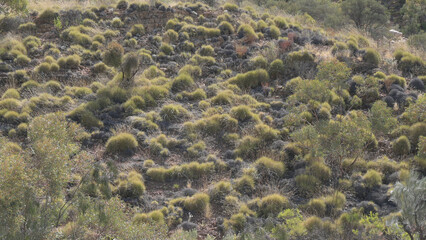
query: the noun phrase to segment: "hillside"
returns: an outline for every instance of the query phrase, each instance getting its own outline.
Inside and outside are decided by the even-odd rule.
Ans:
[[[401,35],[373,36],[352,26],[334,30],[307,14],[290,15],[279,9],[243,7],[228,3],[213,7],[200,3],[154,4],[121,2],[106,6],[32,9],[22,14],[3,14],[0,22],[0,239],[426,239],[426,98],[425,94],[426,68],[424,49],[411,45]]]

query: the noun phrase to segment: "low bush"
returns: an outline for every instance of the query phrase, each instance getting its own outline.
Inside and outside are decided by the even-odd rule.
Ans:
[[[126,175],[120,174],[117,187],[117,193],[124,198],[137,198],[141,196],[145,191],[145,186],[143,180],[142,175],[140,174],[135,171],[132,171]]]
[[[237,233],[238,233],[244,230],[247,220],[245,215],[242,213],[239,213],[232,215],[229,220],[225,218],[224,225],[227,228],[231,228]]]
[[[272,61],[269,66],[268,72],[271,79],[276,79],[282,76],[284,67],[283,61],[281,59],[277,59],[273,61]]]
[[[426,136],[426,123],[424,122],[420,122],[416,123],[411,126],[410,127],[408,131],[409,131],[409,138],[413,146],[415,146],[418,144],[420,136]]]
[[[259,149],[262,145],[263,144],[260,139],[249,135],[248,136],[244,136],[240,141],[235,151],[235,154],[240,157],[247,158],[251,158],[255,157],[258,152]]]
[[[160,47],[160,51],[166,55],[170,55],[172,54],[174,50],[172,46],[168,44],[163,42],[163,43]]]
[[[81,58],[77,55],[69,55],[71,56],[63,57],[59,58],[58,61],[59,66],[64,69],[74,69],[78,68],[81,62]]]
[[[211,190],[209,192],[210,198],[212,202],[221,203],[230,192],[231,194],[232,188],[232,186],[230,182],[228,181],[219,181],[219,182],[215,184]]]
[[[139,36],[139,37],[145,34],[145,29],[143,25],[144,24],[135,24],[131,27],[130,32],[132,37]]]
[[[287,198],[279,194],[272,194],[266,196],[261,199],[260,200],[258,204],[259,206],[259,211],[258,209],[259,216],[263,217],[267,217],[271,215],[275,216],[284,209],[289,208],[289,202]]]
[[[259,69],[259,68],[263,69],[267,69],[268,65],[268,63],[266,59],[262,56],[257,56],[255,57],[251,59],[250,58],[250,63],[253,69]]]
[[[214,48],[210,45],[203,45],[199,50],[199,54],[202,56],[214,56],[215,52],[214,53]]]
[[[114,136],[108,139],[107,143],[106,144],[106,150],[108,153],[115,154],[130,154],[134,152],[138,146],[138,143],[136,139],[132,134],[126,133],[121,133],[119,134]]]
[[[103,126],[103,123],[90,111],[86,109],[84,105],[81,105],[70,112],[67,116],[71,119],[79,123],[86,128],[89,129],[96,127],[98,128]]]
[[[16,89],[12,88],[10,88],[6,90],[3,94],[1,98],[4,99],[10,98],[11,99],[15,99],[19,100],[21,97],[19,93]],[[4,102],[3,104],[5,104]]]
[[[255,121],[259,120],[257,115],[253,113],[249,107],[245,105],[238,105],[240,106],[233,107],[230,112],[230,115],[234,118],[238,120],[239,122],[243,122],[251,120],[255,120]]]
[[[395,140],[392,144],[392,148],[394,153],[399,156],[405,155],[409,154],[409,153],[411,149],[411,145],[409,139],[405,136],[400,136],[399,138]]]
[[[279,161],[275,161],[269,158],[265,157],[260,157],[256,162],[256,168],[259,174],[264,177],[280,178],[283,175],[285,171],[285,167],[284,163]]]
[[[187,90],[193,87],[195,83],[194,82],[194,81],[190,75],[183,73],[185,74],[181,74],[174,79],[172,83],[172,88],[171,86],[172,91],[177,92],[184,90]]]
[[[331,169],[323,163],[319,162],[314,162],[309,166],[307,170],[308,174],[313,176],[325,183],[329,182],[329,181],[331,177]]]
[[[300,189],[300,193],[304,194],[307,196],[309,196],[316,192],[318,188],[320,185],[320,181],[315,177],[310,175],[302,174],[295,177],[296,186]]]
[[[266,124],[260,123],[254,127],[254,135],[257,137],[265,144],[272,142],[272,141],[277,139],[279,136],[279,130],[274,129]]]
[[[312,214],[314,214],[320,217],[322,217],[325,215],[326,211],[326,204],[324,200],[319,198],[315,199],[311,199],[308,203],[307,206],[307,210]]]
[[[218,27],[220,31],[221,34],[224,35],[229,35],[233,34],[235,30],[234,29],[234,28],[230,23],[226,21],[222,21],[219,25]]]
[[[251,194],[255,189],[255,183],[253,177],[252,177],[248,175],[243,175],[243,176],[237,179],[236,179],[234,187],[236,190],[242,194]]]
[[[238,6],[234,4],[229,3],[225,3],[223,6],[224,9],[231,12],[235,12],[238,11]]]
[[[234,77],[229,79],[228,82],[232,84],[236,84],[239,87],[243,89],[248,89],[253,88],[258,86],[262,83],[265,83],[269,81],[269,77],[268,72],[263,69],[259,69],[251,71],[242,74],[238,74]]]
[[[402,50],[397,50],[394,54],[394,56],[397,61],[397,68],[401,71],[403,76],[407,76],[407,77],[411,75],[417,76],[426,74],[426,62],[419,57],[412,54],[408,52],[400,51]]]
[[[279,28],[275,26],[271,26],[269,30],[269,34],[271,38],[276,39],[277,39],[281,36],[281,32]]]
[[[288,24],[286,19],[282,17],[279,16],[274,18],[274,22],[276,26],[282,29],[284,29],[288,28]]]
[[[326,209],[330,209],[333,213],[334,212],[341,210],[345,206],[346,202],[346,196],[342,193],[338,191],[335,191],[335,192],[329,195],[324,197],[324,200],[326,205]]]
[[[239,38],[245,38],[245,42],[246,41],[250,43],[257,40],[258,38],[258,37],[253,28],[248,24],[243,24],[238,28],[237,33]]]
[[[170,105],[163,106],[163,107],[160,112],[160,115],[164,121],[173,122],[181,122],[188,118],[190,115],[188,111],[186,109],[179,105],[173,104],[168,104]]]
[[[373,188],[382,184],[382,178],[380,173],[374,170],[370,169],[363,175],[363,181],[366,187],[369,188]]]
[[[192,196],[185,199],[183,203],[184,207],[184,209],[198,215],[198,214],[205,215],[208,213],[210,205],[210,198],[207,194],[203,193],[197,193]]]

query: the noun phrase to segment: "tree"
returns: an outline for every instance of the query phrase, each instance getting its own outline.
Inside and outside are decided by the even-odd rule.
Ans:
[[[388,21],[389,15],[385,7],[375,0],[347,0],[342,3],[341,7],[344,13],[349,16],[349,18],[353,21],[357,28],[370,31],[374,29],[379,26],[381,26]]]
[[[397,219],[412,240],[416,239],[415,236],[417,235],[418,239],[422,240],[426,240],[426,177],[419,179],[415,173],[412,173],[410,178],[404,184],[400,182],[396,183],[395,187],[392,193],[391,201],[395,202],[400,210],[401,215],[399,219]]]
[[[402,20],[401,26],[403,33],[408,35],[415,34],[426,31],[426,0],[407,0],[402,9],[401,8]]]

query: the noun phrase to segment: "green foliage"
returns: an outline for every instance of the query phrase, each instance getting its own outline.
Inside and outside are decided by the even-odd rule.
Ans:
[[[183,203],[185,209],[195,214],[199,214],[204,215],[208,213],[210,206],[210,198],[207,194],[203,193],[197,193],[192,196],[185,199]]]
[[[268,72],[271,79],[276,79],[281,76],[282,76],[283,72],[284,65],[281,59],[276,59],[270,63]]]
[[[137,148],[138,144],[135,138],[132,134],[126,133],[120,133],[108,139],[108,140],[106,144],[106,150],[108,153],[115,154],[126,154],[133,153],[133,151]]]
[[[400,11],[400,12],[402,16],[401,22],[402,21],[401,27],[402,25],[402,30],[405,35],[409,35],[423,32],[426,30],[426,26],[423,20],[425,16],[425,10],[426,12],[425,4],[424,0],[408,0],[410,1],[405,1],[405,3]]]
[[[189,117],[189,113],[186,109],[179,105],[171,104],[164,106],[163,107],[161,110],[160,115],[164,121],[173,122],[180,122],[184,120]]]
[[[254,191],[255,187],[255,183],[253,178],[251,176],[247,175],[244,175],[240,178],[239,178],[236,180],[234,188],[239,192],[243,194],[250,194]]]
[[[224,200],[227,195],[232,191],[232,186],[230,182],[228,181],[218,181],[220,182],[216,183],[210,191],[209,193],[211,201],[214,202],[219,203]]]
[[[366,187],[371,188],[375,188],[373,187],[380,186],[382,183],[382,178],[380,173],[374,170],[371,170],[371,169],[367,171],[368,172],[364,174],[363,179],[364,182]]]
[[[269,158],[265,157],[260,157],[256,162],[256,168],[259,174],[263,176],[263,177],[267,177],[271,176],[273,178],[277,178],[281,177],[284,173],[285,171],[285,167],[284,163],[277,161],[275,161]]]
[[[397,119],[392,115],[392,109],[387,107],[386,103],[382,101],[377,101],[371,106],[369,117],[372,124],[372,128],[375,132],[384,134],[388,134],[393,130],[395,129],[398,123]]]
[[[173,90],[171,91],[178,92],[184,90],[186,90],[194,86],[194,81],[190,75],[185,73],[178,75],[174,80],[173,80],[171,89]]]
[[[281,33],[279,28],[275,26],[271,26],[270,28],[270,32],[269,33],[271,37],[271,38],[276,39],[278,39],[280,37]]]
[[[403,76],[410,76],[410,74],[415,75],[422,75],[426,74],[426,72],[425,68],[426,64],[424,60],[421,58],[410,53],[399,50],[395,51],[394,56],[397,61],[397,68],[401,71]]]
[[[409,129],[409,137],[411,142],[415,147],[419,141],[420,136],[426,136],[426,123],[424,122],[420,122],[413,124]]]
[[[260,200],[258,204],[259,206],[259,216],[266,217],[270,215],[275,216],[284,209],[289,208],[289,202],[287,198],[279,194],[271,194],[266,196],[261,199]]]
[[[331,176],[331,169],[323,163],[319,162],[315,162],[311,164],[307,169],[308,174],[313,176],[320,180],[324,183],[326,183],[330,180]]]
[[[411,149],[411,145],[410,142],[406,136],[400,136],[399,138],[395,140],[392,144],[392,148],[394,153],[399,156],[410,154],[409,153]]]
[[[173,48],[172,46],[168,44],[163,42],[161,46],[160,47],[160,51],[166,55],[171,55],[173,52]]]
[[[220,31],[220,32],[222,35],[226,34],[228,35],[233,34],[235,30],[234,29],[234,28],[230,23],[226,21],[222,21],[219,25],[218,27]]]
[[[246,216],[242,213],[238,213],[233,215],[232,215],[230,219],[228,221],[227,218],[224,222],[225,227],[230,228],[231,226],[233,230],[238,233],[239,232],[241,232],[244,228],[246,224]]]
[[[229,83],[238,85],[240,88],[244,89],[248,89],[253,88],[258,86],[262,83],[265,83],[269,81],[269,77],[268,72],[262,69],[256,69],[258,70],[249,71],[245,73],[241,74],[238,74],[234,77],[229,79],[228,81]]]
[[[344,89],[347,89],[348,87],[346,83],[349,78],[351,74],[351,69],[347,67],[347,65],[346,64],[336,60],[332,61],[322,62],[318,67],[318,71],[316,76],[318,80],[323,81],[329,81],[332,87],[336,88],[339,92],[340,91]]]
[[[136,36],[141,36],[145,34],[145,29],[143,25],[141,24],[135,24],[131,27],[130,32],[133,37]]]
[[[243,24],[238,28],[237,33],[240,39],[241,38],[246,38],[244,39],[248,42],[252,42],[257,40],[258,38],[258,37],[251,25],[245,24]]]
[[[199,50],[199,54],[202,56],[214,56],[215,52],[214,54],[214,48],[210,45],[203,45]]]
[[[98,127],[98,128],[103,126],[103,124],[92,112],[87,109],[85,105],[81,105],[70,112],[67,116],[71,118],[72,120],[76,121],[82,125],[83,126],[89,129],[94,127]]]
[[[363,61],[367,64],[372,68],[376,68],[379,66],[381,59],[380,55],[379,54],[375,49],[371,48],[367,48],[366,50],[365,48],[365,53],[363,56]]]
[[[66,69],[75,69],[79,67],[81,62],[81,58],[77,55],[75,54],[66,57],[62,57],[58,59],[58,63],[61,68]],[[50,69],[52,69],[52,65],[51,64]]]
[[[389,19],[389,15],[385,7],[378,2],[373,0],[349,0],[343,2],[341,6],[344,13],[354,22],[355,26],[361,29],[371,31],[380,26]]]
[[[229,3],[225,3],[223,6],[224,9],[228,11],[233,12],[238,11],[238,6],[234,4]]]
[[[123,47],[118,43],[116,42],[111,42],[108,46],[107,50],[105,51],[103,55],[103,62],[109,66],[115,67],[119,67],[120,66],[122,62],[122,58],[124,51]]]
[[[141,196],[145,191],[146,188],[143,181],[142,175],[135,171],[132,171],[127,174],[120,174],[119,178],[117,185],[117,189],[116,191],[121,197],[126,198],[137,198]]]
[[[297,176],[296,175],[295,182],[296,180],[296,185],[300,190],[300,192],[308,196],[309,196],[315,192],[320,184],[320,181],[315,177],[310,175],[302,174]]]

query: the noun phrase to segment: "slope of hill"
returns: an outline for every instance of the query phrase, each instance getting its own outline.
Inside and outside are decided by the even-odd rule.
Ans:
[[[318,27],[308,15],[282,16],[278,12],[262,13],[228,4],[216,9],[199,3],[170,5],[121,2],[114,6],[55,11],[50,9],[22,16],[6,16],[1,19],[0,59],[0,172],[0,238],[13,239],[341,239],[424,239],[426,210],[424,203],[426,164],[426,105],[425,100],[426,64],[423,58],[409,52],[404,42],[374,41],[354,30],[329,33]]]

